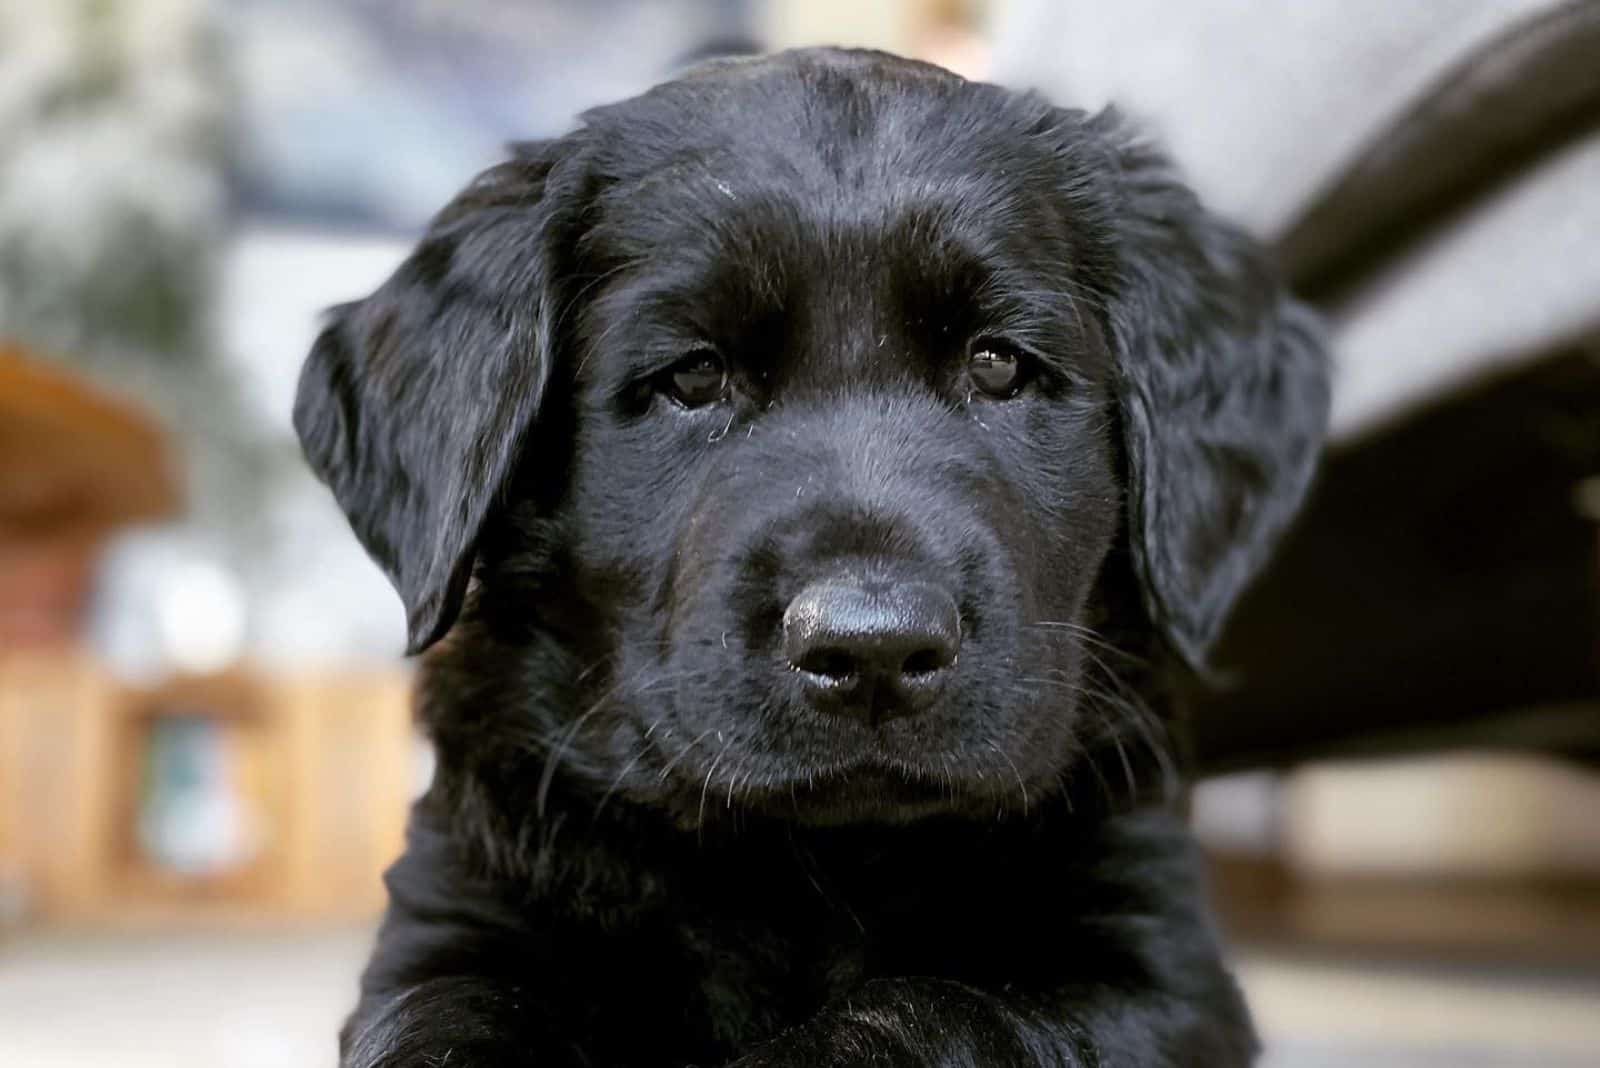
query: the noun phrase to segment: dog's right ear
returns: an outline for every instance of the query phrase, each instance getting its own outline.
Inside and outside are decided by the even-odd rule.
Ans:
[[[582,185],[570,139],[517,146],[515,158],[481,174],[436,217],[413,252],[378,290],[364,300],[334,308],[301,371],[293,421],[311,469],[329,486],[363,546],[388,574],[404,602],[408,620],[408,653],[421,652],[445,633],[461,608],[480,532],[511,477],[551,376],[561,259],[572,244],[571,227]]]

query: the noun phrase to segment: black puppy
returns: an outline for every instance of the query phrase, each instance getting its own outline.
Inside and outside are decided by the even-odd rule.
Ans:
[[[309,457],[405,600],[414,653],[440,641],[421,675],[420,714],[439,754],[435,783],[413,812],[407,853],[388,874],[392,904],[342,1048],[346,1066],[659,1065],[1240,1065],[1253,1057],[1252,1030],[1209,923],[1185,831],[1158,789],[1168,768],[1163,677],[1201,659],[1222,617],[1301,499],[1324,428],[1328,383],[1316,336],[1240,234],[1214,219],[1121,124],[877,53],[809,51],[710,66],[628,102],[591,112],[570,136],[522,146],[445,208],[413,254],[371,298],[337,309],[304,368],[295,419]]]

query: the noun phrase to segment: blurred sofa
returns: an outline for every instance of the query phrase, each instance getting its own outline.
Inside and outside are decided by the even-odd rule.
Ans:
[[[1266,6],[1233,0],[1193,4],[1020,0],[999,25],[996,75],[1083,107],[1115,102],[1162,138],[1203,196],[1271,243],[1289,280],[1326,315],[1337,364],[1333,448],[1301,522],[1238,611],[1217,658],[1220,685],[1195,686],[1191,741],[1202,771],[1279,766],[1319,757],[1471,747],[1512,748],[1600,761],[1600,241],[1600,4],[1589,0],[1442,0],[1424,5],[1352,0]]]

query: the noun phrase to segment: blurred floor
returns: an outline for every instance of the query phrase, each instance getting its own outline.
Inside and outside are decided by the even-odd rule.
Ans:
[[[353,1003],[355,977],[370,943],[371,933],[362,930],[314,934],[253,932],[199,935],[38,935],[0,944],[0,1066],[7,1068],[81,1068],[115,1065],[119,1068],[333,1068],[336,1034],[342,1016]]]
[[[78,1068],[114,1064],[121,1068],[314,1068],[334,1065],[334,1032],[353,998],[354,980],[371,938],[365,929],[313,933],[254,932],[222,935],[31,935],[0,944],[0,1064],[10,1068]],[[1600,975],[1506,973],[1323,960],[1250,952],[1241,961],[1241,974],[1270,1047],[1263,1068],[1591,1068],[1600,1063]]]

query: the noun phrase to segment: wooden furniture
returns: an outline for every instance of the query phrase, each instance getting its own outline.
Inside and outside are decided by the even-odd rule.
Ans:
[[[369,917],[382,905],[381,871],[400,851],[407,805],[418,783],[421,749],[411,728],[408,674],[402,671],[281,676],[239,670],[214,677],[180,678],[151,689],[122,688],[82,652],[0,653],[0,874],[23,888],[26,915],[49,921],[150,924]],[[206,752],[226,752],[226,782],[211,782],[205,796],[174,804],[179,821],[228,807],[242,847],[223,849],[176,864],[152,847],[152,752],[161,731],[186,722],[203,726]]]

